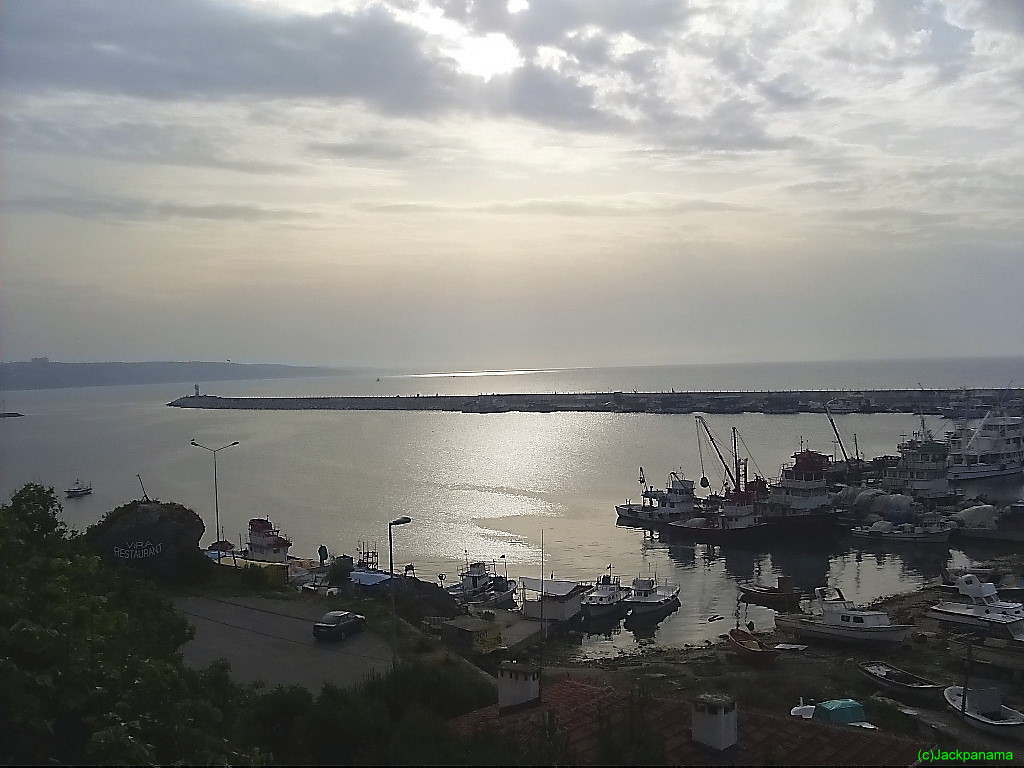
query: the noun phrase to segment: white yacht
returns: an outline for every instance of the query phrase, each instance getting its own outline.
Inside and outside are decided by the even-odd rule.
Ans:
[[[969,602],[940,602],[928,610],[927,615],[945,623],[963,626],[971,629],[980,630],[992,635],[1003,637],[1008,636],[1016,641],[1024,643],[1024,604],[1000,601],[996,586],[989,582],[981,582],[975,574],[967,574],[956,579],[956,585],[960,593],[968,598]]]
[[[1024,417],[995,416],[990,412],[982,420],[963,420],[948,434],[949,452],[947,467],[949,480],[953,482],[1014,475],[1024,472]]]
[[[891,624],[886,612],[856,609],[852,601],[847,600],[839,588],[819,587],[814,590],[814,603],[820,613],[814,614],[795,613],[778,615],[775,619],[776,627],[801,636],[860,642],[899,642],[905,639],[912,626]]]

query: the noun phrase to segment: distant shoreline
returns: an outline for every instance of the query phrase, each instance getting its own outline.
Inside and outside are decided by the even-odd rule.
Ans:
[[[833,413],[943,413],[961,392],[955,389],[875,390],[857,392],[825,390],[762,392],[748,391],[726,392],[615,392],[546,394],[428,395],[289,397],[223,397],[208,395],[195,395],[179,398],[166,405],[183,408],[246,410],[367,410],[438,411],[480,413],[570,411],[575,412],[652,413],[731,413],[754,412],[780,414],[825,412],[824,403],[836,400]],[[1024,396],[1024,390],[979,390],[973,392],[979,396],[1009,395],[1018,404]]]

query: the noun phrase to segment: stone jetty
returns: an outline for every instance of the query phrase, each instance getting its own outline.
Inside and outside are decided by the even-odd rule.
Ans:
[[[321,397],[222,397],[210,395],[190,395],[167,403],[172,407],[216,409],[275,410],[380,410],[447,411],[477,413],[574,411],[579,412],[656,413],[666,414],[759,412],[768,414],[823,413],[827,402],[834,414],[894,412],[940,414],[962,395],[963,390],[940,389],[837,391],[820,390],[803,391],[663,392],[529,393],[462,395],[327,396]],[[974,390],[975,395],[997,397],[1019,409],[1024,390]]]

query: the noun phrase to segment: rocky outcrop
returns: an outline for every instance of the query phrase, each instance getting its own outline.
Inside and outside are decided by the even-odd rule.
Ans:
[[[205,525],[197,513],[179,504],[144,500],[136,500],[110,511],[100,522],[86,530],[85,538],[107,562],[130,566],[156,577],[171,578],[182,575],[182,569],[196,567],[197,558],[203,558],[199,551],[199,542],[205,531]]]

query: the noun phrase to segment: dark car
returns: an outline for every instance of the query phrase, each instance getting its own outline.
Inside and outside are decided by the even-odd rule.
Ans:
[[[363,630],[365,625],[365,616],[345,611],[332,611],[323,615],[313,626],[313,634],[316,639],[343,639],[352,634]]]

